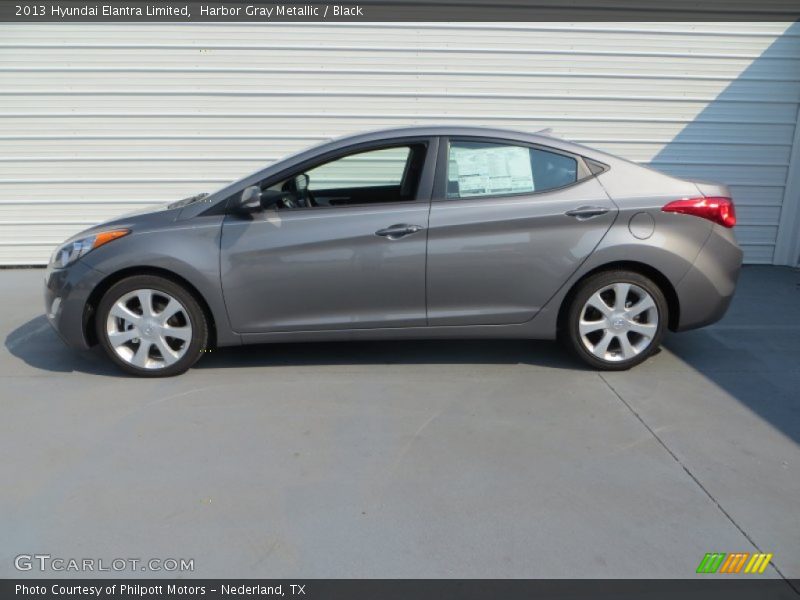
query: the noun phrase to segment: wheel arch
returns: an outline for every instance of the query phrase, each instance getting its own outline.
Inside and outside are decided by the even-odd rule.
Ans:
[[[215,347],[217,339],[217,325],[212,311],[206,299],[190,281],[173,271],[159,267],[145,266],[135,266],[122,269],[110,274],[98,283],[88,297],[83,314],[83,331],[86,342],[93,347],[98,341],[94,315],[102,298],[109,289],[118,282],[131,276],[144,275],[160,276],[182,286],[195,297],[203,312],[208,324],[208,347]]]
[[[570,305],[580,285],[589,277],[601,272],[617,270],[625,270],[638,273],[649,278],[660,288],[666,299],[669,312],[667,326],[670,331],[676,331],[680,320],[680,302],[675,288],[668,278],[660,271],[650,265],[635,261],[615,261],[600,265],[585,273],[573,284],[564,298],[559,308],[557,323],[558,330],[561,331]]]

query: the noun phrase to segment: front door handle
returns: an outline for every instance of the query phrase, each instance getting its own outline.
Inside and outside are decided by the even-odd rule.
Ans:
[[[582,206],[578,208],[566,211],[565,214],[578,219],[579,220],[585,220],[608,213],[610,209],[606,207],[596,206]]]
[[[416,233],[424,229],[418,225],[396,224],[377,231],[376,230],[375,234],[382,237],[386,237],[389,239],[393,240],[401,238],[407,235]]]

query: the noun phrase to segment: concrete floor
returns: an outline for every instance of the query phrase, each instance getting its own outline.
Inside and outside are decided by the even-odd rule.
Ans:
[[[12,558],[21,553],[45,553],[64,558],[193,558],[197,577],[691,577],[705,552],[774,552],[773,566],[762,576],[800,578],[800,272],[785,268],[747,267],[728,317],[712,328],[669,336],[663,352],[629,373],[601,374],[582,369],[553,342],[415,342],[261,346],[212,352],[186,375],[166,380],[138,380],[120,376],[99,352],[79,353],[65,349],[42,317],[42,270],[0,270],[0,455],[0,577],[18,576]]]

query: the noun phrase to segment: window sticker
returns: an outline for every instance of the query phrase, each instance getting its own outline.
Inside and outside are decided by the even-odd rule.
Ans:
[[[515,146],[497,146],[474,148],[452,145],[450,149],[449,172],[449,180],[458,182],[460,197],[529,192],[535,191],[529,149]]]

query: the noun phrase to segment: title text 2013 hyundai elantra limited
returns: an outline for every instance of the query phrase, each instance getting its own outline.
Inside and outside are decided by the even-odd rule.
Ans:
[[[187,370],[208,347],[269,342],[425,338],[562,338],[574,353],[596,369],[621,370],[640,363],[657,350],[666,328],[679,331],[710,324],[724,315],[732,296],[743,256],[731,231],[736,219],[729,189],[723,185],[678,179],[589,148],[545,135],[470,127],[414,127],[367,133],[329,142],[287,158],[218,191],[105,223],[74,236],[54,252],[46,275],[46,313],[67,344],[83,349],[99,343],[120,368],[140,376],[174,375]]]

